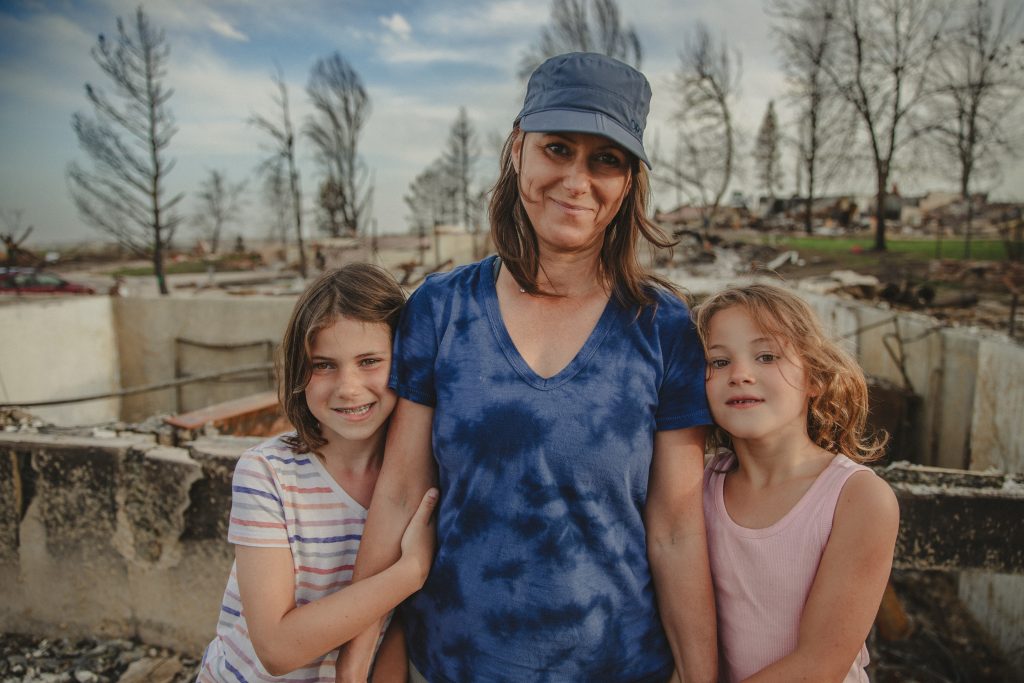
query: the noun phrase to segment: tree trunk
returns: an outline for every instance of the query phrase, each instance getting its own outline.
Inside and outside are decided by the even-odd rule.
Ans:
[[[167,286],[164,265],[163,240],[161,232],[157,230],[155,236],[153,248],[153,262],[154,274],[158,284],[159,293],[164,296],[169,295],[169,290]]]
[[[809,168],[808,189],[808,194],[806,200],[806,207],[804,221],[805,233],[810,237],[813,233],[812,219],[814,192],[814,164],[812,163]]]
[[[304,247],[304,243],[302,231],[301,210],[301,194],[298,184],[297,172],[294,167],[294,160],[292,156],[289,156],[289,166],[290,188],[293,198],[294,216],[297,246],[299,254],[299,262],[300,274],[303,279],[307,278],[308,274],[308,266]]]
[[[970,259],[971,255],[971,244],[973,216],[973,203],[970,196],[968,187],[969,177],[967,174],[962,174],[961,195],[966,204],[966,220],[964,234],[965,234],[964,249],[964,259]]]
[[[876,220],[875,241],[873,250],[879,252],[886,251],[885,226],[885,203],[887,178],[879,171],[876,199],[876,210],[875,214]]]

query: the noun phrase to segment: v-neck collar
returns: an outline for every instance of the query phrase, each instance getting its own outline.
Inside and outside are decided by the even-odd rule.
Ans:
[[[550,377],[545,378],[536,373],[523,358],[512,339],[502,317],[497,295],[496,284],[500,262],[499,256],[492,256],[483,266],[483,277],[479,278],[479,284],[487,315],[496,340],[510,364],[526,383],[540,390],[549,390],[559,387],[573,378],[584,368],[610,332],[617,317],[623,313],[614,296],[610,296],[599,319],[585,342],[566,366]]]
[[[309,451],[308,456],[314,468],[317,469],[321,477],[325,480],[336,495],[340,498],[349,506],[361,513],[366,514],[368,510],[360,503],[330,474],[325,465],[315,453]]]

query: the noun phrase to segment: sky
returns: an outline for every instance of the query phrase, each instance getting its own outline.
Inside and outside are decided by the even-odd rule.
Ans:
[[[497,173],[495,138],[504,139],[521,104],[523,86],[515,75],[521,59],[550,19],[550,0],[288,0],[179,0],[141,3],[153,23],[164,30],[171,48],[166,84],[175,90],[170,103],[178,130],[168,151],[177,164],[167,178],[169,193],[184,192],[183,214],[195,214],[200,181],[214,169],[223,170],[231,181],[247,180],[242,216],[227,232],[257,239],[269,234],[269,213],[261,201],[255,169],[266,153],[261,147],[261,134],[246,122],[254,114],[274,115],[272,74],[279,63],[288,86],[297,129],[311,112],[304,89],[316,60],[338,51],[358,71],[370,96],[372,111],[360,141],[360,151],[374,178],[373,214],[382,233],[408,230],[408,209],[402,200],[412,179],[440,155],[460,106],[465,106],[481,143],[478,182],[489,182]],[[0,5],[0,209],[7,218],[21,210],[22,225],[35,227],[26,247],[101,238],[78,217],[67,188],[66,169],[71,161],[88,165],[70,125],[74,112],[92,113],[84,92],[85,82],[110,90],[107,80],[89,54],[99,34],[114,35],[117,17],[132,19],[137,0],[4,0]],[[784,98],[786,86],[761,0],[637,0],[619,3],[626,22],[636,30],[644,49],[642,67],[655,93],[645,141],[671,140],[674,102],[670,85],[685,37],[698,19],[742,54],[742,77],[734,114],[745,137],[741,152],[748,150],[769,101],[775,99],[784,131],[790,124]],[[299,139],[298,155],[307,215],[311,213],[319,174],[308,141]],[[1024,161],[1007,165],[1000,184],[992,188],[994,197],[1024,200]],[[952,180],[915,175],[897,178],[903,191],[954,188]],[[198,228],[183,224],[175,243],[187,245],[198,236]],[[676,200],[671,192],[655,192],[654,206],[670,209]],[[752,172],[732,186],[749,194],[756,190]],[[784,188],[793,188],[793,163],[784,160]],[[849,191],[867,192],[872,180],[867,175]]]

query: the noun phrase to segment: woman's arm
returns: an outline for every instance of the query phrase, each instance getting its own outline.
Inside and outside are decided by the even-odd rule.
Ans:
[[[408,659],[404,631],[404,626],[398,612],[396,610],[390,623],[376,655],[373,670],[372,683],[407,683],[408,675]]]
[[[899,523],[899,511],[895,496],[885,480],[861,471],[851,476],[845,484],[835,510],[833,527],[801,617],[797,647],[795,651],[749,678],[747,683],[842,681],[854,662],[875,618],[890,571]]]
[[[236,545],[236,574],[250,640],[256,653],[267,672],[274,676],[289,673],[312,661],[354,637],[423,585],[431,563],[435,534],[431,518],[437,499],[436,489],[422,497],[418,507],[402,536],[401,556],[386,569],[369,580],[353,584],[315,601],[296,608],[292,552],[287,548],[268,548]]]
[[[375,489],[354,570],[353,581],[364,583],[395,561],[399,550],[399,540],[415,509],[416,502],[437,479],[431,448],[432,408],[400,398],[390,423],[382,468]],[[381,625],[379,620],[343,647],[337,668],[338,681],[366,683]]]
[[[649,558],[662,620],[680,677],[689,683],[712,682],[717,680],[717,646],[715,613],[702,504],[702,492],[704,427],[657,432],[645,514]]]

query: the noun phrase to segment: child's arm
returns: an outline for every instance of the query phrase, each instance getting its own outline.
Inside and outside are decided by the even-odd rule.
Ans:
[[[798,644],[795,651],[747,679],[747,683],[842,681],[852,666],[875,618],[890,571],[899,523],[899,511],[895,495],[883,479],[860,471],[847,480],[836,507],[832,530],[801,617]]]
[[[702,503],[702,493],[704,428],[691,428],[656,432],[645,519],[649,559],[662,621],[671,647],[679,677],[691,683],[709,682],[717,680],[717,659],[715,613]]]
[[[434,532],[431,516],[437,500],[437,490],[432,488],[422,499],[401,540],[401,557],[381,573],[300,607],[295,604],[293,560],[289,549],[236,546],[236,564],[237,578],[250,639],[261,663],[270,675],[282,675],[301,667],[351,639],[423,585],[431,563],[434,545]]]
[[[357,557],[353,580],[359,584],[394,561],[397,553],[395,543],[413,511],[414,502],[437,480],[431,445],[431,431],[434,412],[432,408],[400,398],[391,418],[385,449],[385,458],[378,478],[364,531],[363,542]],[[355,638],[342,649],[340,662],[337,668],[338,681],[366,683],[379,625],[375,625]]]

